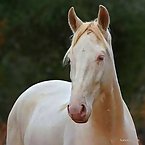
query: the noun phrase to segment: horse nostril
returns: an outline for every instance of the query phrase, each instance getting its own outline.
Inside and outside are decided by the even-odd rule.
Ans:
[[[67,105],[67,109],[69,113],[69,105]]]
[[[83,104],[81,104],[81,108],[80,112],[81,116],[85,116],[86,114],[86,106]]]

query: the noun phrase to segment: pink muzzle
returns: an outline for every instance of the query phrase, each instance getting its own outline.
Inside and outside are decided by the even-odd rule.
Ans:
[[[84,104],[74,104],[76,105],[69,104],[67,107],[69,116],[70,116],[73,121],[77,123],[83,123],[87,122],[88,119],[86,118],[87,114],[87,112],[86,105]]]

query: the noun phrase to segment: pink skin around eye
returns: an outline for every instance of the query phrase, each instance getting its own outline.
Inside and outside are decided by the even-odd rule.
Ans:
[[[99,55],[97,58],[97,62],[103,61],[104,59],[104,55]]]

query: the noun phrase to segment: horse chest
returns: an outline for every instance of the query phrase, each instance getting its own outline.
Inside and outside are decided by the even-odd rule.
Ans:
[[[64,136],[64,144],[62,145],[111,145],[111,144],[107,137],[105,136],[107,135],[102,134],[98,131],[97,133],[94,128],[92,128],[90,123],[83,124],[79,124],[79,125],[73,122],[71,123],[73,124],[66,124]]]
[[[50,108],[49,112],[48,113],[42,109],[46,108],[44,106],[39,108],[38,109],[34,114],[28,126],[26,131],[25,136],[26,145],[33,145],[31,144],[40,145],[44,144],[47,145],[63,145],[63,137],[65,125],[66,119],[69,117],[65,117],[66,111],[60,112],[58,114],[58,110],[52,109]],[[36,117],[39,115],[39,118]]]

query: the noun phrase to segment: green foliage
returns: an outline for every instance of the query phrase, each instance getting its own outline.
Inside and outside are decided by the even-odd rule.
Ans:
[[[141,75],[145,66],[144,67],[145,56],[144,58],[145,50],[145,43],[144,39],[145,25],[145,8],[144,10],[145,1],[143,0],[138,1],[132,0],[132,2],[123,0],[114,1],[116,0],[109,1],[101,0],[96,1],[80,0],[67,1],[65,0],[52,0],[54,1],[46,0],[1,0],[0,3],[0,118],[7,119],[7,116],[14,102],[21,93],[27,88],[40,81],[54,79],[62,79],[69,80],[69,74],[68,69],[62,67],[62,59],[70,44],[69,36],[72,34],[67,23],[67,14],[68,10],[71,6],[75,7],[76,11],[82,20],[87,21],[93,20],[97,17],[98,7],[99,4],[104,4],[109,10],[111,18],[111,32],[113,36],[113,45],[117,70],[123,94],[126,101],[130,102],[135,91],[145,82],[145,77],[143,81]]]

